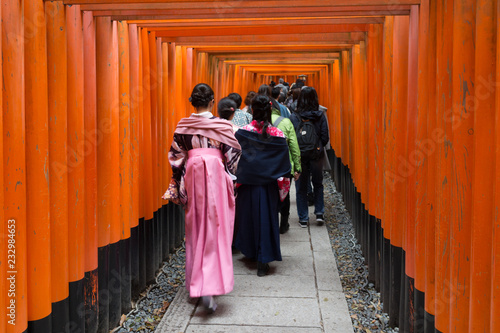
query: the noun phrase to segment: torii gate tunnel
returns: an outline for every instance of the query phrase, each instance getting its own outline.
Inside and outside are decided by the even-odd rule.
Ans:
[[[307,75],[307,84],[316,88],[322,105],[327,106],[332,148],[329,152],[333,177],[349,209],[370,270],[370,279],[381,292],[385,311],[389,312],[392,324],[407,332],[500,332],[500,193],[495,192],[500,183],[500,126],[499,50],[500,8],[497,0],[271,0],[224,1],[198,0],[1,0],[1,81],[0,154],[4,160],[0,172],[2,210],[0,240],[0,332],[107,332],[118,324],[120,315],[130,309],[130,299],[150,282],[163,259],[181,243],[183,230],[182,210],[160,199],[172,176],[167,156],[176,123],[192,111],[187,99],[195,83],[206,82],[214,88],[217,100],[233,91],[243,96],[263,83],[282,78],[291,83],[301,74]]]

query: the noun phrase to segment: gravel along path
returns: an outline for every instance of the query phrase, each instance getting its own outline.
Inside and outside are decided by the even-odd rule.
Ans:
[[[326,218],[325,223],[327,227],[333,251],[335,255],[340,278],[349,309],[353,326],[356,333],[383,332],[391,333],[395,332],[399,332],[399,328],[394,328],[388,327],[389,318],[388,314],[382,311],[382,304],[380,298],[380,293],[376,291],[373,284],[368,282],[368,268],[365,264],[364,258],[361,251],[361,247],[356,238],[354,233],[354,229],[351,218],[344,204],[342,194],[336,191],[335,185],[329,173],[325,173],[324,182],[325,216]]]
[[[126,315],[122,315],[121,325],[113,330],[114,333],[134,332],[141,333],[153,333],[161,320],[168,307],[176,295],[179,288],[183,287],[185,278],[185,245],[183,244],[170,258],[168,262],[164,262],[163,266],[157,275],[155,284],[148,286],[147,290],[141,294],[139,299],[133,306],[133,310]]]

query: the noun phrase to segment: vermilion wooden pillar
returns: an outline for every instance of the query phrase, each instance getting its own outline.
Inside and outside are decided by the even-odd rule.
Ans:
[[[430,151],[428,151],[425,144],[428,136],[427,125],[427,119],[429,112],[429,90],[433,88],[428,82],[429,78],[429,43],[429,0],[426,0],[421,3],[419,10],[418,33],[418,58],[417,89],[418,89],[416,110],[417,114],[416,125],[416,141],[409,155],[410,162],[415,166],[415,216],[414,220],[415,226],[415,250],[414,255],[415,259],[414,310],[414,332],[424,332],[425,314],[424,303],[426,288],[426,229],[431,227],[428,218],[427,200],[428,188],[428,175],[427,170]],[[409,98],[412,93],[409,90]]]
[[[131,168],[132,178],[131,203],[132,207],[130,227],[131,227],[130,253],[131,257],[131,281],[132,297],[136,297],[140,291],[140,251],[139,229],[141,192],[140,191],[140,162],[141,164],[140,145],[141,130],[140,108],[142,103],[140,100],[140,82],[139,43],[137,26],[134,24],[129,24],[129,57],[130,65],[129,69],[130,75],[130,113],[131,157],[132,163]]]
[[[475,164],[473,175],[472,211],[471,268],[470,282],[471,281],[469,305],[470,311],[468,331],[495,331],[491,323],[498,319],[487,311],[491,308],[492,288],[497,288],[496,284],[491,284],[492,267],[499,266],[500,262],[493,261],[492,254],[493,240],[491,230],[495,216],[494,200],[495,190],[500,191],[491,180],[495,178],[495,170],[498,166],[495,162],[495,125],[493,120],[497,111],[495,104],[495,91],[500,88],[495,83],[498,79],[495,74],[498,66],[496,45],[498,37],[497,33],[498,17],[495,10],[498,5],[498,1],[477,0],[475,43],[475,58],[474,101],[473,124],[474,155],[472,159]],[[470,130],[464,136],[471,136]]]
[[[153,251],[153,224],[155,207],[155,203],[153,181],[153,159],[152,155],[153,143],[152,139],[151,100],[151,95],[150,91],[151,87],[150,74],[150,56],[148,32],[147,29],[142,29],[141,33],[142,51],[142,72],[143,112],[143,119],[144,175],[145,222],[144,223],[146,259],[146,283],[153,282],[155,273]]]
[[[7,299],[6,297],[7,293],[4,288],[0,288],[0,329],[6,330],[7,320]],[[7,278],[6,275],[7,262],[6,261],[8,249],[2,246],[0,249],[0,278],[3,282]],[[0,168],[0,184],[3,188],[0,192],[0,204],[4,205],[4,193],[3,189],[4,179],[4,168],[2,164]],[[7,229],[5,225],[0,226],[0,240],[3,244],[7,240],[6,235]],[[0,155],[3,162],[3,143],[4,139],[3,134],[0,137]],[[0,91],[0,104],[3,108],[3,88]],[[0,115],[0,127],[3,131],[3,111]],[[5,216],[3,209],[0,213],[0,217],[4,222]],[[3,79],[1,74],[0,77],[0,85],[3,87]],[[0,42],[0,53],[3,57],[2,44]],[[0,64],[2,73],[3,73],[3,59]],[[2,26],[0,22],[0,35],[3,31]],[[0,6],[0,18],[2,14],[2,6]]]
[[[451,289],[450,282],[450,228],[452,221],[450,214],[452,208],[451,195],[453,181],[452,172],[452,154],[451,149],[452,135],[450,119],[452,119],[451,87],[453,62],[452,50],[453,40],[453,2],[443,2],[437,1],[437,15],[436,20],[437,24],[436,79],[436,132],[434,136],[437,146],[437,158],[436,199],[436,261],[435,265],[436,269],[435,327],[442,332],[447,332],[450,328],[450,306],[449,302]]]
[[[109,74],[109,100],[111,108],[111,135],[110,137],[113,151],[111,151],[112,157],[117,160],[114,165],[115,169],[112,181],[112,186],[115,197],[120,197],[120,181],[119,172],[115,172],[119,169],[119,144],[120,140],[119,129],[120,131],[119,122],[120,112],[119,103],[119,47],[117,21],[112,21],[112,42],[108,60]],[[120,222],[120,209],[119,204],[112,207],[114,214],[111,225],[110,232],[109,269],[110,269],[109,292],[110,297],[109,306],[109,321],[110,329],[118,326],[122,314],[121,307],[121,287],[120,244],[122,226]]]
[[[8,239],[14,239],[16,251],[14,257],[9,257],[8,249],[4,250],[6,255],[2,260],[6,260],[7,265],[2,267],[7,277],[12,279],[2,281],[2,286],[10,285],[14,274],[16,295],[14,297],[6,295],[5,306],[10,306],[12,299],[15,303],[14,318],[7,316],[7,320],[15,319],[14,325],[6,323],[6,332],[23,332],[27,327],[28,316],[27,283],[27,273],[26,232],[26,195],[27,191],[26,187],[25,118],[24,71],[24,54],[23,1],[5,0],[2,4],[2,68],[3,84],[2,88],[3,100],[2,108],[3,114],[3,164],[4,218],[8,221],[2,221],[2,234],[6,242],[1,244],[8,244]],[[1,314],[11,313],[10,309],[3,308]],[[15,236],[7,237],[11,229]]]
[[[151,148],[152,154],[152,170],[153,186],[152,190],[153,200],[153,215],[154,213],[152,229],[153,244],[154,248],[152,253],[154,257],[153,267],[155,270],[158,260],[155,250],[157,249],[156,231],[158,226],[158,204],[159,200],[157,179],[158,181],[158,143],[157,139],[158,99],[157,90],[158,86],[157,75],[157,55],[155,31],[148,31],[149,63],[149,75],[148,73],[149,86],[148,93],[150,94],[151,108],[151,134],[152,144]]]
[[[167,214],[166,210],[163,207],[163,200],[161,197],[165,190],[163,175],[163,170],[165,167],[162,156],[163,156],[164,145],[163,136],[163,122],[165,121],[163,118],[163,77],[162,40],[161,37],[155,39],[156,45],[157,80],[158,84],[157,91],[157,105],[158,110],[157,129],[158,143],[157,147],[158,165],[157,193],[158,207],[158,232],[157,236],[158,242],[157,255],[159,264],[158,269],[163,261],[163,254],[162,249],[164,238],[163,236],[167,226],[166,222]]]
[[[453,11],[453,47],[452,84],[450,88],[452,93],[452,117],[444,119],[451,126],[452,138],[450,144],[452,163],[451,211],[446,214],[451,218],[450,243],[450,262],[451,266],[450,279],[450,291],[447,300],[450,306],[450,330],[466,331],[468,327],[469,319],[470,264],[471,250],[472,192],[474,168],[473,158],[474,154],[473,136],[474,130],[474,107],[473,103],[475,87],[474,72],[475,21],[476,17],[475,6],[476,0],[455,1]]]
[[[500,231],[500,220],[498,215],[494,215],[492,226],[493,230],[492,235],[492,259],[491,263],[497,263],[491,267],[493,267],[492,271],[491,286],[490,317],[490,329],[493,331],[500,331],[500,323],[496,318],[500,318],[500,265],[497,264],[500,262]],[[495,151],[494,149],[496,165],[500,165],[500,111],[500,89],[496,88],[495,93]],[[496,168],[494,182],[495,189],[494,200],[494,205],[495,213],[500,207],[500,192],[496,190],[500,188],[500,179],[499,174],[500,168]],[[495,51],[496,49],[496,63],[500,65],[500,38],[497,37]],[[500,32],[500,21],[497,19],[500,18],[500,6],[497,5],[496,9],[497,21],[496,30],[496,35],[499,36]],[[495,76],[496,80],[500,80],[500,66],[496,65]]]
[[[162,52],[162,77],[162,121],[161,125],[162,129],[162,142],[163,148],[160,156],[163,164],[162,172],[163,184],[164,184],[162,192],[166,191],[169,185],[172,174],[170,164],[168,158],[168,152],[169,152],[173,135],[172,112],[170,106],[170,80],[169,78],[170,62],[168,47],[168,43],[161,42]],[[169,254],[169,223],[171,223],[169,216],[169,210],[168,201],[162,200],[163,219],[162,232],[162,259],[164,260],[168,258]]]
[[[427,178],[426,207],[427,219],[425,237],[425,280],[425,310],[424,331],[429,331],[434,329],[435,325],[435,296],[437,291],[435,286],[436,262],[436,215],[437,155],[437,143],[433,139],[436,129],[436,47],[437,30],[436,25],[437,5],[436,1],[429,1],[429,17],[428,40],[426,44],[428,49],[428,79],[421,84],[428,86],[428,101],[427,126],[427,138],[422,144],[422,150],[428,155],[427,162]]]
[[[84,251],[85,207],[85,163],[84,142],[85,138],[84,121],[84,70],[82,13],[79,5],[67,7],[66,15],[67,27],[68,71],[68,128],[67,132],[68,142],[68,213],[69,297],[70,320],[76,330],[85,330],[85,318],[81,314],[80,305],[84,303],[84,278],[85,274]]]
[[[145,160],[147,147],[145,146],[144,129],[145,125],[144,120],[144,101],[145,97],[144,88],[144,76],[143,63],[144,57],[142,49],[142,28],[137,28],[138,42],[137,48],[139,69],[138,74],[138,92],[139,114],[139,148],[140,154],[139,177],[139,195],[140,199],[139,212],[139,225],[138,229],[139,249],[139,289],[144,289],[146,286],[146,241],[145,228],[146,202],[147,198],[151,199],[146,190],[147,179],[146,164]]]
[[[393,78],[392,87],[393,91],[392,98],[393,120],[391,124],[394,128],[394,135],[395,141],[394,152],[395,174],[397,178],[394,184],[393,213],[394,218],[391,230],[391,272],[394,279],[394,283],[391,293],[391,303],[399,303],[399,312],[391,307],[391,321],[399,322],[399,326],[403,327],[404,296],[398,293],[401,289],[401,283],[405,282],[401,273],[404,269],[405,258],[404,255],[404,243],[406,230],[407,212],[407,188],[409,172],[407,161],[407,118],[408,106],[407,102],[408,96],[408,47],[409,17],[397,16],[394,20]]]
[[[51,256],[52,308],[52,331],[63,331],[69,321],[69,278],[68,229],[68,197],[67,142],[68,138],[67,129],[67,110],[68,106],[67,97],[68,82],[67,65],[67,36],[65,7],[61,1],[45,2],[47,27],[48,82],[49,122],[50,200],[51,204],[50,216],[51,224]]]
[[[25,49],[26,129],[26,139],[27,223],[28,258],[27,262],[28,321],[29,331],[34,332],[48,332],[52,331],[51,318],[51,290],[50,247],[50,202],[49,185],[46,164],[49,159],[49,145],[47,59],[45,13],[43,0],[26,2],[24,9]]]
[[[85,157],[84,161],[85,165],[85,225],[84,236],[85,240],[84,249],[85,258],[84,262],[85,268],[85,326],[86,332],[93,333],[97,332],[97,320],[98,263],[98,257],[97,212],[96,208],[97,204],[97,152],[98,136],[102,141],[102,137],[98,135],[97,130],[96,110],[97,106],[96,77],[96,48],[95,23],[92,12],[83,12],[84,45],[84,116],[85,140],[84,149]]]
[[[158,205],[160,198],[158,191],[158,138],[157,134],[158,110],[158,99],[157,90],[158,86],[157,75],[157,59],[156,40],[154,31],[148,31],[149,63],[149,75],[148,73],[149,86],[148,93],[150,94],[151,108],[151,134],[152,176],[153,220],[151,226],[152,248],[151,252],[152,258],[152,268],[155,272],[159,262],[157,250],[158,248],[157,231],[159,226],[158,221]]]
[[[97,64],[96,68],[97,74],[97,129],[100,136],[102,133],[102,140],[97,147],[97,184],[98,188],[97,195],[97,213],[99,234],[99,332],[106,332],[116,324],[112,320],[111,311],[115,311],[111,305],[116,305],[116,293],[109,293],[110,285],[116,283],[117,276],[115,260],[116,244],[119,239],[119,221],[120,215],[119,204],[116,199],[120,197],[119,186],[119,140],[118,95],[118,75],[117,58],[116,25],[109,18],[99,17],[96,23],[97,40],[96,44]]]
[[[349,70],[351,62],[349,51],[342,51],[341,65],[342,95],[342,110],[341,114],[342,130],[342,146],[341,157],[345,165],[349,165],[349,136],[348,129],[350,108],[352,107],[351,102],[350,86],[351,74]]]
[[[383,140],[383,154],[384,158],[383,181],[383,210],[381,226],[383,230],[383,234],[381,238],[383,239],[382,271],[381,278],[382,283],[381,288],[381,292],[384,308],[387,313],[391,312],[391,307],[397,306],[391,300],[390,250],[391,252],[390,244],[392,224],[393,223],[392,204],[394,193],[395,172],[394,169],[394,138],[392,133],[393,127],[389,125],[392,123],[392,91],[393,53],[394,21],[394,17],[387,17],[384,23],[383,36]]]
[[[130,245],[133,203],[132,192],[133,191],[132,180],[131,129],[132,124],[131,115],[130,63],[129,27],[126,22],[122,21],[117,23],[118,33],[118,53],[119,57],[118,61],[119,77],[119,123],[120,173],[120,237],[119,254],[121,286],[121,313],[128,313],[131,309],[131,249]]]

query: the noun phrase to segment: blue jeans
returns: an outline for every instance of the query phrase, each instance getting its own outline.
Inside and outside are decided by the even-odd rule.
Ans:
[[[299,221],[309,221],[309,216],[307,194],[307,189],[309,180],[312,175],[312,182],[315,199],[315,215],[324,215],[323,174],[323,164],[321,159],[318,159],[302,163],[302,172],[297,182],[296,180],[296,194],[297,208],[299,219]]]

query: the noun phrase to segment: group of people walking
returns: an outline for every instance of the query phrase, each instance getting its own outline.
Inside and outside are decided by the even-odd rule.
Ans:
[[[269,262],[282,260],[280,246],[280,234],[286,233],[289,228],[290,198],[289,192],[292,179],[296,182],[299,223],[301,227],[307,227],[309,220],[307,189],[312,177],[316,221],[322,224],[324,215],[322,167],[323,151],[329,140],[327,121],[324,112],[320,111],[317,94],[313,87],[302,87],[297,100],[296,111],[292,112],[272,97],[282,93],[283,88],[263,85],[256,92],[250,92],[245,99],[246,108],[241,111],[242,97],[234,92],[217,103],[218,118],[213,113],[215,103],[213,90],[206,84],[195,85],[189,100],[195,110],[190,117],[184,118],[177,125],[169,155],[173,176],[163,198],[184,206],[186,214],[186,285],[191,297],[200,297],[208,313],[214,312],[217,306],[213,296],[226,294],[232,291],[234,283],[232,255],[233,248],[238,249],[245,256],[257,262],[257,276],[265,276],[270,269]]]

